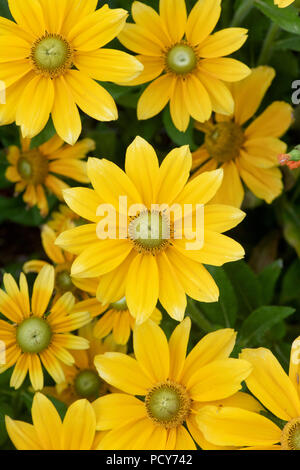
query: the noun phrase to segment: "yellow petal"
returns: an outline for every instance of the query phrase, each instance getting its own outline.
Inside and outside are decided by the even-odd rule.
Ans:
[[[234,111],[234,101],[231,93],[228,87],[220,80],[208,75],[209,74],[198,72],[198,77],[206,89],[208,93],[213,111],[227,115],[231,116]]]
[[[122,9],[110,9],[105,5],[93,13],[81,19],[74,26],[68,34],[67,38],[72,44],[74,48],[80,51],[93,51],[98,49],[108,43],[116,37],[123,28],[127,17],[127,12]]]
[[[204,402],[206,401],[217,400],[231,396],[242,388],[242,381],[246,379],[252,371],[252,367],[250,363],[244,360],[228,358],[228,359],[218,360],[198,369],[185,383],[190,395],[193,400]]]
[[[202,42],[198,50],[199,55],[204,58],[213,58],[226,56],[231,54],[241,48],[247,39],[247,30],[243,28],[226,28],[215,33]]]
[[[122,51],[111,49],[98,49],[100,50],[77,54],[75,61],[75,66],[82,72],[97,80],[101,81],[120,82],[120,83],[130,81],[139,75],[143,70],[143,65],[134,57]]]
[[[293,120],[293,109],[289,104],[284,102],[276,101],[271,104],[259,117],[254,120],[246,130],[245,134],[247,138],[255,138],[255,139],[263,137],[281,137],[287,131],[291,124]]]
[[[133,420],[120,427],[115,428],[104,436],[100,443],[98,449],[101,450],[153,450],[151,439],[156,430],[157,429],[152,421],[148,417],[137,420]],[[160,433],[166,437],[166,433],[165,429],[159,427],[158,429]],[[165,449],[163,445],[161,449]]]
[[[86,114],[99,121],[107,121],[116,120],[118,116],[117,108],[113,99],[109,93],[105,89],[83,73],[75,70],[71,70],[66,74],[65,79],[67,84],[71,90],[73,96],[76,103]]]
[[[44,395],[38,392],[34,397],[32,408],[32,418],[35,429],[38,434],[39,438],[44,450],[61,450],[61,437],[62,425],[61,420],[57,411],[55,407],[49,399]]]
[[[190,204],[193,206],[193,210],[195,210],[197,204],[205,204],[211,200],[214,196],[221,185],[223,178],[223,173],[222,169],[218,169],[214,171],[206,172],[201,174],[195,178],[185,186],[183,190],[176,199],[176,203],[183,204]]]
[[[30,55],[30,47],[27,41],[17,36],[9,35],[4,35],[0,37],[0,47],[1,53],[0,58],[0,62],[12,61],[19,60],[23,60]]]
[[[24,2],[21,0],[9,0],[9,8],[12,15],[16,22],[22,28],[34,38],[36,36],[42,36],[45,30],[44,16],[42,10],[41,6],[38,0],[29,0],[26,4],[26,9],[24,6]]]
[[[74,254],[79,254],[86,248],[93,244],[97,243],[99,240],[96,234],[96,224],[85,224],[66,231],[59,235],[59,236],[56,240],[56,244],[70,252]]]
[[[189,317],[186,317],[174,330],[170,338],[169,342],[170,364],[170,368],[169,379],[180,383],[181,375],[184,366],[191,327],[191,321]]]
[[[151,81],[160,76],[164,69],[165,63],[162,57],[155,57],[143,55],[137,55],[136,58],[144,67],[142,71],[134,78],[129,81],[121,82],[119,83],[123,85],[133,86],[145,83]]]
[[[166,253],[163,252],[156,256],[159,275],[159,300],[164,308],[172,318],[178,321],[182,321],[185,313],[187,302],[184,289],[177,274],[174,270]]]
[[[130,266],[126,282],[126,299],[129,310],[136,320],[137,323],[140,324],[147,320],[153,312],[157,304],[159,292],[159,277],[157,263],[154,256],[140,254],[135,257]]]
[[[30,380],[33,388],[35,391],[42,390],[44,386],[44,379],[43,372],[40,360],[37,354],[31,354],[28,356],[29,374]]]
[[[47,308],[53,292],[54,286],[54,281],[55,275],[53,266],[47,265],[42,268],[35,281],[33,289],[32,300],[32,311],[34,315],[41,317],[45,312]]]
[[[186,131],[189,125],[190,119],[190,115],[186,105],[184,81],[180,77],[176,77],[178,78],[173,79],[173,85],[171,89],[172,92],[170,98],[170,113],[174,124],[177,129],[182,132]]]
[[[21,126],[22,133],[23,137],[31,138],[37,135],[45,126],[47,124],[54,101],[54,89],[52,80],[39,76],[37,76],[31,80],[25,88],[18,105],[16,116],[16,123]]]
[[[191,436],[187,430],[182,426],[179,426],[176,431],[176,441],[175,445],[174,450],[197,450],[197,448]]]
[[[138,1],[134,1],[132,5],[132,17],[136,24],[147,30],[147,33],[153,35],[156,41],[160,41],[162,47],[170,45],[171,40],[166,27],[166,24],[164,24],[164,16],[162,10],[160,15],[152,8],[147,5],[143,3]],[[176,10],[178,6],[176,5],[183,1],[181,0],[174,5]],[[161,8],[163,3],[160,3]],[[182,9],[181,13],[184,13]],[[174,10],[173,8],[173,13],[175,13]]]
[[[82,183],[89,183],[89,179],[87,176],[87,163],[79,160],[71,159],[61,159],[50,162],[49,167],[49,171],[66,177]]]
[[[57,236],[54,231],[48,225],[44,225],[42,229],[41,235],[43,247],[47,255],[53,262],[57,264],[64,263],[65,259],[61,250],[56,246],[55,245],[55,241],[57,237]]]
[[[36,431],[32,425],[24,422],[12,420],[10,417],[6,416],[5,418],[6,428],[10,438],[15,446],[18,450],[44,450],[40,442]]]
[[[150,320],[149,320],[141,325],[136,325],[134,330],[133,339],[134,350],[135,356],[141,368],[153,383],[165,381],[169,375],[169,353],[168,342],[162,329],[157,324]]]
[[[221,0],[201,0],[196,3],[191,12],[188,18],[186,29],[186,36],[188,41],[193,45],[197,45],[201,43],[212,32],[216,25],[219,19],[221,12]]]
[[[223,180],[221,185],[218,191],[215,196],[211,201],[212,204],[224,204],[233,206],[239,208],[242,204],[244,197],[244,191],[243,187],[237,166],[234,161],[230,161],[225,163],[222,167],[223,171]]]
[[[201,339],[188,355],[186,360],[183,372],[183,380],[185,381],[200,368],[206,366],[212,362],[228,358],[235,344],[236,333],[231,329],[223,329],[208,334]]]
[[[270,86],[275,76],[275,70],[268,66],[261,66],[252,70],[251,74],[244,80],[233,85],[233,94],[235,102],[235,119],[238,124],[242,125],[255,114],[261,103],[266,92]],[[249,96],[251,96],[251,100],[249,100]]]
[[[210,231],[222,233],[227,231],[233,228],[241,222],[245,218],[246,214],[242,211],[232,206],[222,205],[224,204],[217,205],[215,204],[205,205],[204,212],[204,221],[206,229]]]
[[[271,445],[277,443],[280,439],[281,429],[270,420],[256,413],[236,408],[226,407],[219,408],[208,406],[200,410],[196,418],[198,424],[206,439],[218,445],[232,445],[240,447],[244,446],[261,445]]]
[[[74,145],[78,139],[82,129],[79,112],[70,88],[67,84],[64,75],[54,80],[55,95],[54,104],[52,112],[52,118],[57,134],[66,142],[71,145]]]
[[[199,66],[199,70],[205,72],[215,78],[222,80],[226,82],[236,82],[242,80],[248,76],[251,72],[249,68],[244,64],[236,59],[226,58],[215,58],[211,59],[203,59]]]
[[[154,199],[154,187],[159,171],[159,165],[156,153],[154,149],[147,141],[140,137],[136,137],[132,144],[128,148],[126,153],[125,170],[127,174],[134,184],[142,198],[143,203],[149,208]]]
[[[139,120],[143,120],[148,119],[160,113],[164,108],[167,104],[170,99],[172,92],[174,81],[172,74],[165,74],[153,81],[146,89],[142,94],[139,100],[137,108],[137,114]]]
[[[186,105],[190,115],[196,120],[200,122],[204,122],[208,120],[211,116],[212,110],[212,106],[211,101],[209,95],[207,91],[201,82],[197,77],[196,74],[191,74],[184,83],[184,96],[185,94]]]
[[[108,352],[104,354],[96,356],[94,363],[97,370],[101,378],[113,386],[127,393],[135,395],[146,395],[148,389],[152,387],[153,383],[146,375],[137,361],[131,357],[121,353],[113,352]]]
[[[161,40],[159,36],[155,36],[151,31],[150,28],[145,28],[137,24],[128,24],[127,22],[118,37],[119,41],[128,49],[136,53],[148,56],[158,57],[162,57],[162,51],[164,47]]]
[[[20,388],[20,387],[23,383],[27,374],[29,365],[29,354],[23,353],[18,359],[13,370],[12,376],[11,377],[11,381],[10,385],[16,389]]]
[[[254,395],[259,399],[262,404],[280,419],[288,421],[296,417],[300,416],[300,403],[299,398],[293,384],[277,360],[271,352],[263,347],[256,349],[244,349],[239,357],[250,362],[253,367],[253,371],[251,375],[246,381],[248,387]]]
[[[97,420],[97,430],[107,430],[122,426],[127,422],[147,417],[146,408],[143,402],[132,396],[125,394],[113,393],[102,397],[93,402],[93,406]]]
[[[62,441],[62,448],[65,450],[91,450],[95,436],[96,422],[96,416],[91,404],[86,400],[78,400],[69,407],[63,422]]]
[[[180,42],[184,35],[186,27],[187,18],[187,14],[185,0],[178,0],[175,2],[172,0],[160,0],[160,15],[164,23],[166,29],[173,43]]]
[[[102,201],[95,191],[87,188],[72,188],[64,190],[64,198],[69,207],[77,214],[81,217],[90,221],[95,222],[99,221],[99,217],[96,216],[97,210]]]

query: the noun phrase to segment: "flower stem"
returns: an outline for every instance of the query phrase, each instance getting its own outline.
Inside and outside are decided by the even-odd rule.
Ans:
[[[212,325],[205,317],[202,313],[196,306],[193,300],[189,298],[188,297],[187,304],[187,313],[194,322],[206,333],[208,333],[214,331],[214,329]]]
[[[240,6],[237,10],[233,18],[231,25],[233,27],[240,26],[243,22],[252,9],[254,5],[254,0],[243,0],[242,4]]]
[[[270,26],[269,30],[265,39],[263,45],[258,61],[258,65],[263,65],[267,64],[271,57],[273,52],[273,46],[278,34],[279,28],[279,27],[276,23],[272,23]]]

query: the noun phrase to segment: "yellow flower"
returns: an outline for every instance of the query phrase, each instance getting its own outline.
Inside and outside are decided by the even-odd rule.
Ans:
[[[47,395],[53,396],[68,404],[68,405],[81,398],[85,398],[91,401],[109,392],[111,388],[107,383],[101,380],[94,366],[94,359],[96,355],[108,352],[121,352],[126,353],[127,347],[119,345],[115,343],[111,335],[102,340],[96,339],[93,334],[94,325],[91,321],[91,323],[79,329],[79,335],[89,341],[89,349],[80,351],[70,351],[75,359],[75,363],[71,366],[63,365],[66,379],[64,383],[58,384],[54,387],[45,387],[42,392]]]
[[[252,413],[248,410],[234,409],[228,407],[218,410],[214,407],[203,408],[198,415],[198,424],[207,439],[218,445],[250,446],[251,449],[268,450],[282,449],[287,450],[300,450],[300,393],[299,378],[300,336],[294,342],[291,349],[289,375],[287,375],[274,355],[267,349],[263,348],[243,350],[239,357],[248,362],[254,367],[252,373],[246,380],[246,384],[253,395],[282,423],[280,427],[269,419],[256,413]]]
[[[295,0],[274,0],[274,4],[278,6],[280,8],[284,8],[292,4]]]
[[[127,24],[118,37],[122,44],[140,55],[136,56],[144,66],[144,71],[135,79],[124,84],[135,85],[153,81],[146,89],[139,100],[137,110],[139,119],[147,119],[157,114],[170,102],[170,110],[173,122],[180,131],[186,131],[191,117],[202,122],[210,118],[212,110],[229,114],[233,113],[234,104],[231,94],[223,82],[234,82],[245,78],[250,72],[248,67],[237,60],[225,57],[237,50],[243,45],[247,38],[247,30],[242,28],[227,28],[211,35],[221,15],[221,0],[202,0],[197,2],[188,17],[186,9],[185,0],[160,0],[160,16],[150,7],[140,2],[134,1],[132,5],[132,14],[135,24]]]
[[[70,332],[77,329],[90,321],[90,313],[81,311],[76,313],[71,312],[76,301],[71,293],[66,293],[55,302],[48,305],[52,296],[54,285],[54,269],[50,266],[44,266],[35,281],[30,302],[26,277],[21,273],[19,287],[10,274],[5,274],[3,280],[6,292],[0,289],[0,311],[7,320],[0,320],[0,337],[4,344],[5,364],[0,366],[0,374],[14,365],[13,373],[11,377],[10,386],[18,389],[22,384],[28,372],[34,390],[41,390],[44,385],[44,380],[41,362],[57,384],[66,380],[60,361],[68,365],[73,365],[74,359],[67,349],[87,349],[89,344],[86,339],[70,334]]]
[[[56,135],[46,143],[37,148],[30,149],[30,139],[21,138],[21,150],[16,146],[12,146],[8,148],[7,159],[11,165],[7,168],[5,175],[7,179],[15,184],[15,189],[16,193],[24,192],[23,198],[29,207],[37,206],[44,217],[48,214],[48,203],[45,193],[45,189],[54,194],[61,200],[62,198],[62,190],[70,187],[55,175],[60,175],[84,183],[88,182],[86,170],[86,162],[82,161],[86,156],[89,151],[94,150],[95,146],[94,141],[90,139],[84,139],[73,146],[63,145],[63,141]]]
[[[97,419],[97,430],[109,431],[100,443],[100,449],[130,450],[191,450],[196,448],[193,438],[200,446],[205,445],[205,440],[196,422],[197,412],[208,402],[225,399],[237,393],[241,386],[241,382],[251,373],[251,365],[244,360],[228,358],[235,344],[235,332],[230,329],[220,330],[204,336],[186,358],[186,353],[191,324],[190,319],[186,319],[176,327],[168,343],[166,336],[159,326],[150,320],[142,325],[136,326],[134,332],[134,351],[136,359],[120,353],[106,353],[95,358],[95,364],[100,376],[109,383],[126,393],[114,393],[98,399],[93,404]],[[136,397],[146,397],[143,400]]]
[[[130,312],[138,323],[142,323],[154,313],[158,299],[171,317],[179,321],[183,319],[186,307],[186,294],[201,302],[216,302],[219,294],[217,286],[202,264],[219,265],[242,258],[245,252],[240,245],[222,233],[237,225],[246,215],[238,209],[228,206],[205,204],[214,196],[222,181],[222,169],[205,173],[187,184],[193,159],[187,146],[175,149],[167,155],[160,167],[155,151],[144,139],[137,137],[127,150],[124,172],[112,162],[103,159],[89,158],[88,163],[88,174],[94,189],[74,188],[64,191],[65,200],[71,209],[82,217],[92,222],[62,233],[55,243],[77,256],[72,266],[71,275],[85,280],[101,276],[97,291],[97,298],[104,306],[113,303],[125,297]],[[102,220],[98,212],[104,205],[113,209],[121,218],[121,226],[115,221],[116,236],[100,240],[97,227]],[[191,229],[191,225],[195,226],[197,220],[204,231],[204,245]],[[129,208],[144,207],[131,218],[120,202],[125,198]],[[204,209],[203,220],[197,219],[197,205]],[[165,210],[166,205],[176,210],[169,217]],[[186,230],[180,230],[180,225],[185,226]],[[187,206],[190,213],[183,212]],[[121,234],[122,226],[126,233]]]
[[[135,318],[130,314],[125,297],[117,301],[112,303],[107,307],[103,307],[104,314],[97,322],[95,325],[94,332],[95,337],[99,338],[103,338],[113,331],[113,338],[117,344],[127,344],[131,332],[134,328],[135,324]],[[160,312],[156,307],[150,318],[158,324],[160,323],[162,316]],[[85,301],[77,303],[77,308],[89,310],[88,306],[85,308]],[[97,306],[100,306],[99,301]]]
[[[275,75],[275,71],[271,67],[261,66],[253,70],[250,76],[238,83],[232,84],[231,89],[235,102],[235,112],[231,118],[217,113],[215,119],[203,124],[197,123],[196,127],[205,132],[205,142],[193,155],[193,167],[196,171],[193,176],[200,175],[203,171],[214,170],[219,167],[223,168],[224,176],[222,185],[212,202],[232,205],[240,207],[244,198],[244,190],[241,179],[256,196],[270,203],[281,193],[283,186],[281,173],[278,167],[278,154],[285,153],[287,145],[278,138],[287,131],[292,121],[292,107],[287,103],[278,101],[271,104],[260,116],[256,118],[245,128],[245,124],[255,115]]]
[[[70,406],[64,418],[63,422],[51,401],[41,393],[36,393],[33,400],[32,411],[32,415],[33,425],[20,421],[13,420],[6,415],[6,426],[9,436],[17,450],[96,450],[102,437],[102,433],[96,433],[96,418],[91,404],[86,400],[78,400]]]
[[[33,138],[44,128],[51,114],[54,125],[58,134],[63,140],[72,145],[76,142],[81,132],[81,121],[78,108],[93,118],[103,122],[117,119],[118,115],[114,100],[106,90],[94,81],[125,81],[133,78],[144,68],[135,58],[121,51],[102,48],[119,34],[125,24],[127,13],[124,9],[111,9],[106,5],[96,11],[97,0],[25,0],[9,0],[9,8],[15,22],[0,17],[0,78],[6,85],[6,104],[0,107],[0,121],[2,125],[14,122],[21,126],[23,137]]]
[[[61,232],[75,227],[81,223],[79,216],[70,210],[67,206],[61,205],[59,212],[54,212],[49,222],[41,228],[41,240],[45,252],[54,265],[55,271],[55,300],[61,295],[67,292],[72,292],[76,299],[80,300],[88,298],[88,293],[95,295],[97,288],[98,280],[90,279],[88,283],[71,277],[71,266],[76,256],[59,248],[55,243],[56,238]],[[39,273],[44,266],[50,264],[42,260],[31,260],[24,264],[23,269],[26,274],[31,272]],[[84,311],[88,310],[84,306]]]

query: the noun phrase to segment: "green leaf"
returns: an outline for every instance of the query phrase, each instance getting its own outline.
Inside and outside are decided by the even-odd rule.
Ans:
[[[253,310],[262,305],[262,299],[260,283],[251,269],[245,261],[237,261],[239,262],[225,264],[224,269],[234,288],[239,304],[239,314],[244,317],[251,313]]]
[[[31,140],[30,148],[34,148],[38,147],[41,145],[49,141],[56,133],[56,131],[53,123],[51,117],[43,130],[35,137]]]
[[[259,274],[258,279],[261,285],[261,289],[263,293],[263,300],[266,305],[271,303],[275,293],[275,289],[277,282],[282,270],[283,265],[283,261],[279,259],[272,263],[268,266]]]
[[[0,446],[1,446],[6,442],[8,438],[8,434],[6,428],[5,421],[5,417],[6,415],[12,417],[13,417],[14,413],[14,411],[10,404],[0,402]]]
[[[275,6],[273,0],[255,0],[255,6],[270,19],[275,23],[279,25],[282,29],[295,34],[300,34],[300,20],[297,9],[293,7],[287,8],[282,9]]]
[[[267,306],[263,306],[252,312],[242,325],[238,338],[238,343],[241,347],[250,346],[252,347],[261,346],[263,342],[263,335],[267,332],[275,325],[291,315],[295,312],[295,309],[289,307]]]
[[[283,279],[282,284],[282,288],[280,296],[280,302],[284,304],[300,298],[299,280],[300,278],[300,260],[295,260],[291,265],[286,272]]]
[[[196,150],[197,147],[194,142],[193,137],[193,131],[194,127],[193,120],[191,120],[190,124],[186,132],[180,132],[175,126],[171,118],[169,107],[166,107],[163,113],[163,122],[166,131],[170,139],[176,144],[180,146],[189,145],[192,151]]]
[[[274,49],[277,50],[291,50],[295,51],[300,52],[300,44],[299,37],[297,36],[293,36],[276,42],[274,46]]]
[[[209,320],[215,324],[221,325],[224,327],[234,327],[237,318],[238,308],[238,301],[232,285],[223,268],[208,267],[209,272],[211,273],[219,288],[220,294],[219,301],[216,303],[201,303],[201,309],[205,314]]]

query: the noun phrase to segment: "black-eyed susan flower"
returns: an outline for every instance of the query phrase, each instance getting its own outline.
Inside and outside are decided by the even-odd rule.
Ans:
[[[251,76],[230,86],[235,103],[235,110],[232,118],[217,113],[215,118],[203,124],[196,124],[197,128],[205,132],[205,142],[193,155],[193,161],[194,177],[204,171],[213,170],[219,167],[223,168],[224,172],[223,182],[213,202],[233,205],[238,207],[242,204],[244,197],[244,190],[242,182],[258,197],[269,203],[279,196],[283,188],[282,175],[278,167],[278,155],[284,153],[287,147],[285,143],[279,139],[288,129],[293,119],[292,108],[287,102],[274,102],[259,116],[250,123],[249,121],[256,113],[275,75],[275,71],[270,67],[262,66],[252,70]]]
[[[119,34],[125,24],[127,13],[124,9],[111,9],[106,5],[96,11],[98,0],[26,0],[9,0],[9,8],[15,22],[2,18],[0,23],[0,79],[6,84],[6,104],[0,107],[0,124],[8,124],[15,121],[21,128],[23,137],[32,138],[44,128],[51,114],[57,132],[63,140],[72,145],[76,142],[81,132],[81,121],[78,108],[93,118],[102,121],[116,120],[118,115],[114,100],[108,92],[95,81],[126,81],[134,77],[144,68],[135,58],[121,51],[102,48]]]
[[[275,418],[271,419],[249,411],[236,408],[226,407],[218,410],[214,407],[207,407],[200,410],[197,420],[200,428],[208,440],[218,445],[232,445],[257,450],[300,450],[300,389],[299,385],[300,361],[300,337],[293,342],[290,358],[289,376],[284,370],[270,350],[263,348],[243,350],[239,357],[251,364],[253,368],[251,375],[246,380],[247,386],[251,392]]]
[[[242,28],[228,28],[212,34],[221,14],[221,0],[202,0],[197,2],[187,17],[185,0],[160,0],[160,15],[155,10],[141,2],[134,1],[132,5],[132,14],[135,24],[126,24],[118,38],[124,46],[138,54],[137,58],[144,66],[144,70],[138,77],[127,84],[136,85],[152,81],[143,93],[138,103],[137,113],[139,119],[147,119],[157,114],[170,102],[170,110],[172,119],[176,127],[181,131],[186,131],[191,117],[201,122],[205,121],[210,118],[212,110],[229,114],[233,113],[234,103],[230,92],[223,82],[234,82],[245,78],[250,72],[249,67],[234,59],[226,57],[241,47],[247,39],[247,30]]]
[[[96,357],[95,364],[100,376],[109,383],[125,393],[114,393],[100,398],[93,403],[97,418],[97,430],[108,431],[100,444],[100,449],[133,450],[189,450],[196,449],[195,440],[201,447],[205,440],[195,420],[199,410],[208,402],[225,399],[237,393],[241,387],[241,382],[251,373],[251,365],[245,360],[228,358],[235,344],[235,332],[230,329],[219,330],[204,337],[186,357],[186,353],[191,324],[190,319],[186,318],[174,331],[168,343],[166,336],[159,326],[150,320],[141,325],[136,326],[134,332],[134,353],[136,359],[120,353],[107,353]]]
[[[0,320],[0,337],[5,347],[5,364],[0,366],[0,374],[9,368],[14,367],[10,382],[10,386],[18,389],[22,384],[28,372],[34,390],[41,390],[44,385],[44,380],[42,364],[57,384],[66,381],[61,362],[71,366],[75,361],[73,357],[68,350],[73,349],[87,349],[90,343],[85,339],[69,333],[88,323],[91,318],[88,312],[72,312],[76,300],[71,293],[66,293],[55,302],[50,304],[54,286],[54,268],[48,265],[43,267],[35,281],[31,301],[29,297],[27,281],[25,275],[21,272],[19,287],[10,274],[5,274],[3,278],[5,290],[0,290],[0,312],[7,320]]]
[[[58,384],[54,387],[45,387],[42,393],[55,397],[69,405],[78,399],[85,398],[91,401],[107,393],[111,390],[110,386],[100,378],[94,364],[94,360],[97,355],[107,352],[119,352],[126,353],[127,347],[116,344],[111,334],[102,340],[95,338],[93,334],[94,323],[92,322],[87,325],[79,329],[78,333],[80,337],[86,338],[89,342],[89,349],[78,351],[71,351],[76,363],[71,366],[63,365],[66,379],[64,383]]]
[[[44,217],[48,214],[48,204],[45,190],[56,195],[62,201],[62,190],[70,186],[57,176],[68,178],[85,184],[89,181],[86,170],[86,162],[82,161],[88,153],[95,148],[95,144],[93,140],[89,139],[84,139],[73,146],[65,145],[62,139],[55,135],[51,140],[36,148],[30,148],[30,139],[21,138],[21,148],[14,146],[8,147],[7,159],[10,164],[6,171],[5,175],[7,179],[15,184],[15,190],[16,194],[23,193],[24,202],[30,207],[37,206]]]
[[[131,332],[134,328],[135,324],[135,318],[131,315],[126,302],[126,298],[124,297],[116,302],[111,303],[108,307],[103,307],[104,312],[100,319],[95,323],[94,334],[96,338],[103,338],[112,332],[113,337],[117,344],[127,344]],[[162,316],[160,312],[156,307],[150,318],[158,324],[160,323]],[[78,303],[77,308],[84,309],[85,301]],[[88,307],[86,307],[87,311]]]
[[[69,407],[63,421],[61,419],[56,409],[52,403],[47,397],[40,393],[36,393],[33,400],[32,411],[32,418],[33,424],[14,420],[6,415],[6,426],[9,436],[15,447],[19,450],[96,450],[102,437],[101,434],[96,432],[96,420],[95,413],[90,403],[86,399],[78,400]]]
[[[280,8],[284,8],[292,4],[295,0],[274,0],[274,4],[278,6]]]
[[[160,167],[155,151],[144,139],[137,137],[127,150],[125,172],[113,163],[104,159],[89,158],[88,163],[88,174],[94,189],[80,188],[67,189],[63,194],[70,208],[82,217],[92,222],[62,233],[56,241],[59,246],[77,255],[71,270],[72,276],[86,280],[100,276],[97,292],[97,299],[105,305],[120,301],[125,295],[128,308],[139,324],[153,315],[158,299],[172,317],[179,321],[183,319],[186,307],[186,294],[201,302],[215,302],[218,298],[218,289],[214,281],[202,264],[219,265],[242,258],[245,252],[240,245],[222,233],[237,225],[246,215],[238,209],[227,206],[206,204],[215,194],[222,182],[223,169],[219,169],[199,175],[194,181],[187,183],[192,165],[192,156],[187,146],[175,149],[168,154]],[[106,223],[102,212],[109,209],[117,219],[110,224],[110,234],[99,232],[99,224]],[[191,228],[196,225],[200,228],[199,238]],[[130,216],[130,208],[134,209],[135,215]],[[170,207],[170,217],[165,207]],[[198,207],[200,214],[197,220]]]

